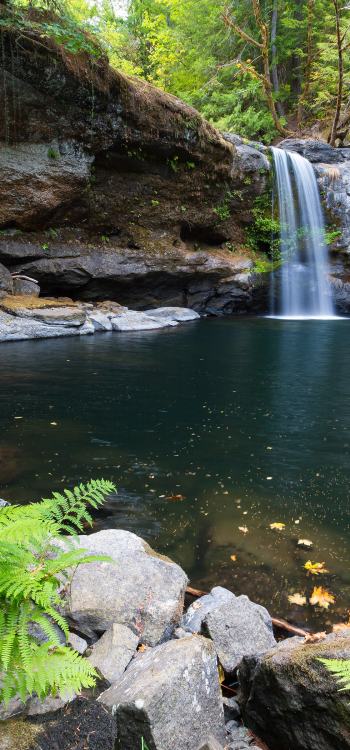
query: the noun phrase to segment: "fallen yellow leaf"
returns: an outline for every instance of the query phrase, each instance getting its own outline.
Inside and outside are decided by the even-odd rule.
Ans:
[[[223,683],[225,679],[225,675],[224,670],[221,664],[219,662],[218,667],[219,681],[221,685]]]
[[[238,527],[241,532],[245,534],[248,533],[248,527],[246,526],[240,526]]]
[[[291,604],[295,604],[301,606],[305,605],[307,601],[306,597],[300,594],[301,593],[296,593],[291,595],[290,596],[289,594],[288,599]]]
[[[335,603],[335,598],[332,594],[322,587],[314,587],[312,594],[309,600],[310,604],[316,606],[316,605],[326,609],[328,609],[329,605]]]
[[[310,559],[305,563],[304,567],[308,572],[314,575],[324,574],[330,572],[325,568],[325,564],[324,562],[318,563],[320,562],[312,563]]]
[[[280,531],[284,529],[285,528],[285,524],[280,522],[275,522],[270,524],[270,528],[276,530]]]
[[[237,560],[237,556],[234,554],[233,553],[230,557],[231,560],[235,562]]]

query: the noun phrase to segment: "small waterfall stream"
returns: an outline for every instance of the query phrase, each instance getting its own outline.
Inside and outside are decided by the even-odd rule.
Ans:
[[[280,284],[277,305],[273,294],[271,313],[287,318],[302,317],[318,318],[331,317],[335,314],[327,279],[327,247],[325,241],[325,228],[317,181],[311,163],[299,154],[272,147],[276,179],[280,226],[280,248],[283,262],[279,272]]]

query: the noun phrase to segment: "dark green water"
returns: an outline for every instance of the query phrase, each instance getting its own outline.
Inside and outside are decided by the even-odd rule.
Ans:
[[[92,477],[103,476],[114,480],[120,491],[97,517],[96,527],[123,527],[138,533],[184,566],[194,586],[206,588],[219,583],[265,604],[274,615],[319,627],[343,618],[350,607],[349,475],[350,428],[350,321],[283,321],[263,319],[207,320],[166,331],[137,334],[103,334],[92,337],[6,344],[1,347],[0,495],[18,502],[43,497],[52,490]],[[289,604],[288,595],[293,593],[310,594],[314,585],[324,585],[337,599],[328,611]],[[325,562],[330,574],[310,580],[302,566],[308,560]],[[313,540],[312,552],[296,547],[298,538]],[[287,524],[282,533],[269,528],[274,521]],[[185,499],[168,499],[178,494]]]

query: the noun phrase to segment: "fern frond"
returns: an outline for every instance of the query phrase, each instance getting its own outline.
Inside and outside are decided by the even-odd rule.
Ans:
[[[342,686],[339,690],[344,691],[350,690],[350,659],[343,659],[339,660],[335,659],[326,659],[320,658],[319,661],[323,663],[326,667],[336,678]]]
[[[68,638],[68,625],[59,610],[62,604],[62,583],[79,564],[102,560],[110,562],[110,558],[102,555],[91,555],[76,543],[76,534],[83,529],[86,523],[93,523],[89,508],[98,509],[106,496],[115,490],[114,484],[103,480],[92,480],[85,485],[81,484],[73,489],[53,494],[52,498],[24,506],[7,506],[0,511],[0,700],[7,702],[17,693],[24,702],[32,693],[42,697],[50,693],[79,693],[82,687],[93,687],[97,674],[91,664],[67,646],[61,643],[62,633]],[[74,539],[62,535],[65,531],[74,536]]]

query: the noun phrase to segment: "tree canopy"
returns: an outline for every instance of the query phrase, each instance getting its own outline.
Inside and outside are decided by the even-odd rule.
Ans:
[[[130,0],[126,4],[127,12],[121,12],[123,2],[116,0],[7,0],[7,4],[48,8],[97,35],[108,54],[112,66],[120,68],[127,73],[142,77],[194,106],[217,127],[248,137],[270,141],[279,134],[298,133],[323,135],[334,145],[342,145],[350,127],[350,4],[336,0]]]

